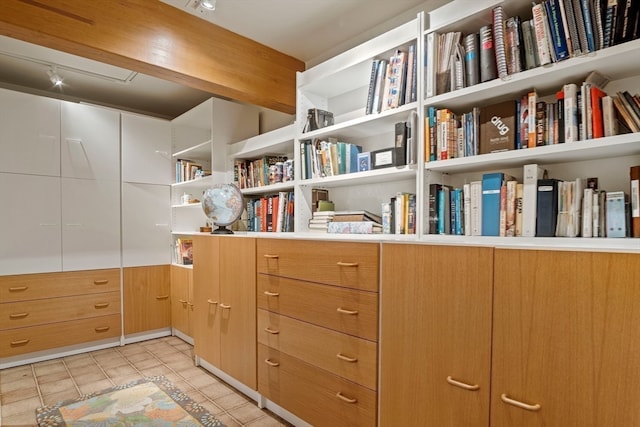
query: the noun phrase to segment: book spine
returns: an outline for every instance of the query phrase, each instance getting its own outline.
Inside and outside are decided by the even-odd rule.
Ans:
[[[592,52],[596,50],[595,45],[594,26],[592,17],[590,0],[580,0],[580,4],[582,12],[587,42],[587,46],[588,52]]]
[[[593,237],[593,217],[593,189],[589,188],[585,188],[583,196],[582,213],[582,237],[588,238]]]
[[[572,0],[573,11],[576,23],[577,30],[581,48],[581,53],[584,54],[589,52],[588,48],[588,44],[585,25],[582,11],[581,0]]]
[[[631,214],[631,236],[636,238],[640,237],[640,165],[630,167],[630,192]]]
[[[505,22],[504,11],[501,5],[499,5],[493,8],[492,19],[493,28],[494,50],[496,61],[496,65],[497,73],[499,78],[505,78],[508,74],[506,53],[505,46]]]
[[[549,46],[550,46],[548,33],[546,30],[546,18],[547,20],[543,4],[536,4],[532,6],[533,21],[534,25],[536,43],[539,61],[539,65],[545,65],[552,62]]]
[[[523,237],[534,237],[536,232],[537,195],[537,180],[543,178],[544,170],[536,164],[529,164],[524,166],[523,171],[523,194],[522,209],[523,213],[522,234]]]
[[[506,19],[505,24],[506,45],[507,53],[507,70],[508,74],[514,74],[522,71],[522,59],[521,54],[522,50],[521,31],[521,23],[519,17],[515,16]]]
[[[523,208],[522,210],[523,196],[524,188],[523,183],[516,183],[515,200],[515,231],[514,235],[517,237],[521,237],[523,228]]]
[[[565,12],[566,18],[566,29],[568,33],[569,38],[571,42],[571,52],[572,56],[577,56],[581,54],[582,50],[579,37],[578,32],[577,24],[572,3],[572,0],[562,0],[563,8]]]
[[[482,181],[473,181],[470,183],[471,191],[471,236],[482,236]]]
[[[465,66],[466,86],[472,86],[478,83],[480,78],[479,57],[479,33],[472,33],[465,36],[464,40],[465,56]]]
[[[558,3],[560,0],[547,0],[545,3],[548,21],[551,32],[551,44],[555,52],[556,61],[560,61],[570,57],[567,45],[564,26]]]
[[[607,237],[612,238],[612,237],[621,238],[627,237],[627,229],[625,207],[625,193],[622,191],[606,192],[606,217]]]
[[[540,179],[537,184],[536,234],[536,237],[555,237],[558,212],[558,180],[554,179]]]
[[[532,148],[536,147],[536,136],[537,128],[536,124],[537,116],[537,112],[536,108],[537,104],[537,94],[534,90],[528,93],[528,148]]]
[[[483,82],[489,81],[497,78],[497,73],[495,53],[492,25],[486,25],[480,28],[480,81]]]
[[[524,50],[525,67],[527,70],[535,68],[539,65],[537,57],[537,45],[535,41],[535,36],[533,30],[532,24],[532,20],[524,20],[521,25]]]
[[[504,175],[500,173],[483,174],[482,181],[482,236],[500,236],[500,196],[502,183]]]
[[[565,134],[564,140],[568,143],[578,141],[578,131],[577,108],[577,85],[573,83],[563,85],[564,99],[564,112]]]
[[[366,114],[371,114],[373,109],[373,102],[375,90],[376,76],[378,68],[378,64],[379,60],[375,59],[372,62],[369,85],[366,107]]]

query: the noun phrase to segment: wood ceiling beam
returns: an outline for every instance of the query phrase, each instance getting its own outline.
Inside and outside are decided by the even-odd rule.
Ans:
[[[157,0],[3,0],[0,18],[0,34],[174,82],[211,93],[217,96],[244,102],[291,114],[295,112],[296,72],[304,70],[303,62]]]

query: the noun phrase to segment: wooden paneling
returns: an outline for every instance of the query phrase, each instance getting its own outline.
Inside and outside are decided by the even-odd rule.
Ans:
[[[637,400],[640,395],[640,292],[640,254],[495,249],[494,321],[491,411],[492,427],[532,427],[555,426],[580,427],[621,427],[640,425],[640,407]],[[537,411],[527,410],[505,403],[502,394],[530,405],[541,405]]]
[[[123,289],[124,311],[124,335],[171,327],[170,270],[169,265],[159,265],[157,266],[129,267],[124,269],[123,279],[124,283]]]
[[[303,62],[156,0],[85,1],[53,0],[44,1],[26,0],[6,0],[2,2],[3,11],[0,15],[0,34],[114,65],[202,90],[220,96],[270,108],[290,114],[295,112],[295,92],[296,72],[304,70]]]

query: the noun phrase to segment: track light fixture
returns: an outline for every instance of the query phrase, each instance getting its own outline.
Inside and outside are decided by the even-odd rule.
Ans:
[[[59,87],[63,85],[63,79],[57,74],[57,70],[55,66],[50,66],[47,72],[47,76],[48,75],[51,82],[54,86]]]
[[[205,13],[214,11],[216,7],[216,0],[192,0],[190,4],[190,5],[193,9],[198,11],[202,13]]]

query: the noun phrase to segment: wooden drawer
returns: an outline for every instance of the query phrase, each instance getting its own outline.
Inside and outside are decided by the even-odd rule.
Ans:
[[[0,276],[0,301],[7,302],[86,294],[91,293],[100,293],[120,290],[120,269],[105,269],[103,270],[95,270],[33,274],[5,276]]]
[[[377,390],[377,344],[372,342],[300,321],[260,309],[258,309],[258,342],[304,361],[373,390]]]
[[[378,293],[355,290],[333,286],[325,285],[268,275],[260,274],[258,278],[258,288],[257,299],[258,307],[351,335],[357,336],[372,341],[378,341]]]
[[[359,426],[376,426],[376,392],[339,377],[271,348],[258,344],[258,391],[272,401],[314,426],[350,427]]]
[[[2,314],[0,318],[0,330],[5,329],[34,326],[49,323],[93,317],[115,314],[120,313],[120,292],[110,292],[108,293],[94,294],[78,296],[51,298],[0,304]]]
[[[121,318],[119,314],[111,315],[30,327],[0,331],[0,357],[6,357],[82,343],[121,336]]]
[[[379,247],[378,243],[340,242],[271,239],[265,238],[257,240],[257,269],[258,273],[274,275],[340,286],[377,292],[379,280]]]

